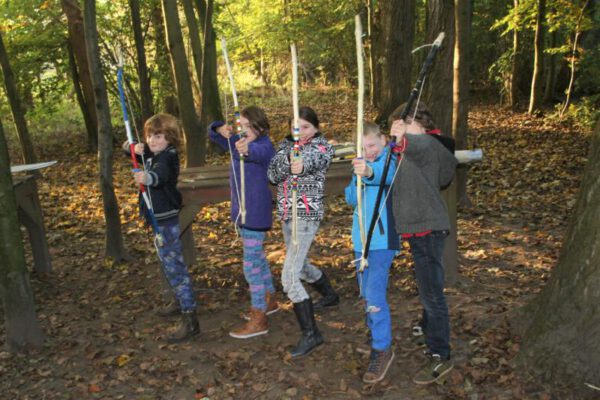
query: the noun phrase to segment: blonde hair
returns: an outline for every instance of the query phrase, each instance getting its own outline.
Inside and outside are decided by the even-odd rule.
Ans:
[[[166,142],[175,147],[179,146],[181,139],[181,130],[179,122],[177,118],[170,114],[164,113],[159,113],[148,119],[144,125],[144,136],[146,137],[158,134],[164,134]]]
[[[363,124],[363,136],[366,136],[372,134],[378,137],[379,137],[383,136],[383,132],[382,134],[380,127],[376,124],[371,122],[364,121]]]

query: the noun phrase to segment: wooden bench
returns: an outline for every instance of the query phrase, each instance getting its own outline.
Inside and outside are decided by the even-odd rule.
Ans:
[[[180,213],[180,224],[182,235],[183,250],[185,262],[189,265],[193,265],[195,261],[195,248],[192,230],[192,224],[201,207],[207,204],[230,200],[229,165],[221,166],[208,166],[183,169],[180,174],[178,187],[183,197],[183,206]],[[343,194],[345,188],[350,181],[352,174],[351,160],[333,160],[326,177],[325,194],[327,196]],[[462,150],[456,151],[455,154],[461,165],[481,161],[483,152],[479,149],[474,151]],[[274,193],[276,192],[276,186],[271,186]]]

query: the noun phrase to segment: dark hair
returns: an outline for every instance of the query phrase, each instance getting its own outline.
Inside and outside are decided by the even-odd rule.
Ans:
[[[241,115],[245,117],[250,123],[252,127],[260,136],[268,134],[270,129],[270,125],[267,117],[265,113],[261,108],[254,106],[250,106],[245,108],[241,111]]]
[[[160,113],[149,118],[144,125],[144,134],[146,137],[158,134],[164,134],[166,142],[175,147],[179,147],[181,135],[180,133],[181,129],[177,118],[170,114]]]
[[[316,113],[312,108],[306,106],[299,108],[299,118],[309,122],[318,130],[319,126],[319,121],[318,117]]]
[[[419,102],[416,109],[416,114],[415,111],[415,103],[412,104],[407,115],[407,119],[410,118],[422,125],[425,130],[428,131],[436,129],[435,123],[433,117],[429,111],[427,107],[423,102]],[[388,124],[390,128],[394,121],[399,120],[403,111],[407,104],[405,103],[399,106],[392,112],[388,118]]]

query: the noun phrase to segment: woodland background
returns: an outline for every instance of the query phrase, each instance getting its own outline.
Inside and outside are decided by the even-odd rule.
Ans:
[[[0,91],[0,219],[2,230],[0,293],[3,299],[5,352],[0,352],[0,398],[348,398],[533,398],[538,399],[597,398],[600,382],[600,256],[595,249],[600,240],[600,131],[593,129],[600,111],[600,0],[456,0],[302,1],[150,0],[144,1],[0,0],[0,59],[3,87]],[[242,106],[256,104],[265,108],[270,118],[274,143],[285,135],[291,110],[290,41],[298,46],[302,79],[300,101],[317,109],[326,137],[341,142],[353,140],[356,121],[356,63],[353,16],[360,11],[365,29],[364,52],[367,65],[367,117],[384,124],[388,114],[407,97],[427,50],[409,53],[445,31],[447,39],[425,84],[423,99],[432,109],[442,130],[456,139],[459,148],[484,148],[484,161],[459,171],[448,198],[451,211],[457,215],[458,274],[448,289],[456,369],[444,384],[417,388],[409,380],[421,361],[419,348],[410,340],[410,327],[419,313],[409,254],[406,250],[395,260],[390,287],[397,359],[385,382],[365,388],[358,380],[366,364],[364,323],[359,308],[350,250],[351,211],[339,197],[328,200],[328,212],[312,252],[313,261],[331,274],[345,301],[340,308],[319,317],[328,344],[309,359],[294,363],[284,356],[297,330],[290,310],[273,318],[267,339],[239,342],[226,337],[248,300],[241,268],[241,250],[229,221],[228,202],[203,207],[194,224],[198,259],[192,270],[200,301],[201,339],[178,347],[163,343],[168,324],[152,315],[159,298],[158,264],[150,240],[140,224],[129,162],[117,148],[126,138],[117,96],[116,64],[123,54],[127,90],[136,127],[155,112],[164,111],[180,116],[185,132],[184,165],[227,164],[229,159],[207,146],[206,125],[214,119],[231,119],[231,99],[219,38],[226,37]],[[8,165],[58,159],[59,164],[42,172],[38,182],[54,269],[50,276],[30,275],[31,253],[18,228]],[[276,277],[280,274],[284,246],[277,225],[266,246]]]

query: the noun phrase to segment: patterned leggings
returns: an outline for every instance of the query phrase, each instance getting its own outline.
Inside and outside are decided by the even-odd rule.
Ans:
[[[252,308],[266,311],[266,303],[265,298],[266,292],[274,293],[274,289],[272,277],[269,265],[264,252],[263,244],[266,234],[264,231],[257,231],[241,228],[241,234],[243,241],[243,271],[250,290]]]
[[[158,255],[161,262],[164,274],[183,312],[192,311],[196,309],[196,301],[192,285],[192,281],[187,268],[183,260],[182,249],[182,245],[179,238],[180,232],[179,221],[175,219],[175,222],[163,223],[158,225],[159,232],[163,237],[163,246],[158,247]]]

